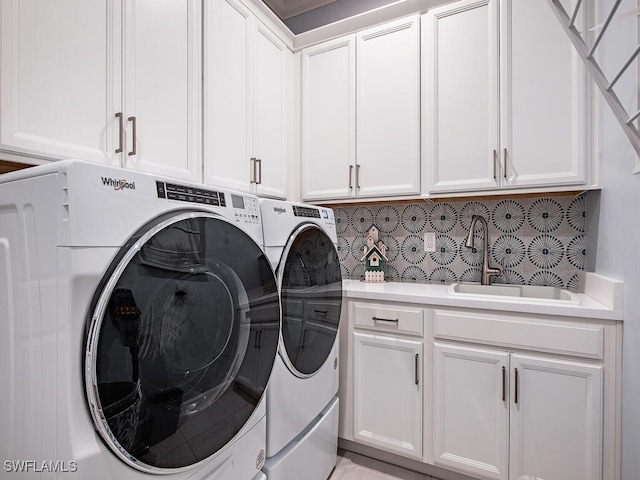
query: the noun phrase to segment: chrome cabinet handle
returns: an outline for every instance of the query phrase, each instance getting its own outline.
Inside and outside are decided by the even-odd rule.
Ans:
[[[503,151],[504,166],[503,169],[504,178],[507,179],[507,148],[504,148]]]
[[[256,183],[256,178],[257,174],[256,167],[256,160],[258,160],[254,157],[250,157],[250,183]]]
[[[494,180],[497,180],[497,165],[496,167],[497,161],[497,151],[495,148],[493,151],[493,176]]]
[[[257,172],[257,177],[256,184],[261,184],[262,182],[262,160],[261,158],[257,158],[256,160]]]
[[[137,141],[136,126],[137,122],[136,121],[136,117],[134,116],[130,116],[132,117],[128,117],[128,121],[133,123],[132,124],[132,150],[127,155],[132,156],[136,155],[136,145]]]
[[[390,322],[394,323],[398,323],[399,321],[399,319],[387,319],[374,316],[372,319],[374,322],[377,321]]]
[[[118,147],[115,151],[115,153],[119,153],[123,152],[123,143],[124,139],[123,130],[124,126],[123,125],[123,116],[122,112],[115,113],[115,117],[118,118],[119,124],[119,138]]]
[[[356,166],[356,188],[358,192],[360,189],[359,178],[360,166],[358,163]]]
[[[353,165],[349,165],[349,190],[352,190],[353,188],[352,178],[353,174]]]
[[[415,354],[415,385],[418,385],[419,383],[419,354]]]

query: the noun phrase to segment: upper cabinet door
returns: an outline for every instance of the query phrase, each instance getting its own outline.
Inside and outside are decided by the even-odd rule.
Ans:
[[[303,200],[337,199],[354,197],[355,191],[355,126],[355,35],[350,35],[302,50],[301,58],[302,80],[301,92],[302,98],[302,135],[301,142],[302,156],[301,174],[302,182],[301,189]]]
[[[423,153],[425,164],[423,180],[428,192],[446,192],[491,189],[498,187],[497,157],[498,145],[498,6],[496,0],[467,0],[430,11],[423,18],[424,32],[423,36],[424,136]]]
[[[361,32],[357,36],[357,160],[358,166],[356,192],[358,196],[374,196],[420,194],[420,28],[418,15]]]
[[[502,163],[507,169],[501,173],[504,185],[516,187],[573,184],[586,182],[586,166],[587,90],[585,67],[578,57],[547,2],[536,0],[501,0],[501,125]]]
[[[76,158],[96,162],[117,163],[118,123],[114,113],[119,111],[120,93],[120,19],[119,2],[109,0],[52,2],[48,0],[2,0],[0,4],[0,147],[27,154],[33,154],[56,158]]]
[[[199,166],[201,155],[200,143],[201,61],[201,2],[194,0],[167,0],[160,3],[154,0],[135,0],[125,3],[125,32],[123,46],[125,58],[124,71],[126,146],[123,164],[130,168],[191,180],[200,180]]]
[[[250,161],[252,148],[253,124],[249,120],[249,108],[253,104],[252,85],[253,66],[251,62],[253,45],[254,19],[248,10],[239,2],[232,0],[205,1],[204,57],[204,182],[210,184],[246,192],[250,191],[254,164]]]
[[[285,45],[263,26],[258,23],[255,34],[255,94],[253,118],[254,123],[253,154],[256,159],[256,193],[263,196],[287,198],[287,180],[292,157],[290,136],[292,115],[291,101],[292,97],[292,77],[293,73],[292,54]]]

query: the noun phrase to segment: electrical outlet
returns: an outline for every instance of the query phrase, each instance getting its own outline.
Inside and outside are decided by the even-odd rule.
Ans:
[[[427,252],[435,252],[435,232],[428,232],[424,233],[424,251]]]

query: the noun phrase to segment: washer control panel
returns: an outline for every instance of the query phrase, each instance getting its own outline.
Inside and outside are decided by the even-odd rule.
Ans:
[[[231,200],[234,213],[234,220],[246,223],[259,224],[260,218],[258,199],[254,197],[247,197],[239,195],[231,194]]]

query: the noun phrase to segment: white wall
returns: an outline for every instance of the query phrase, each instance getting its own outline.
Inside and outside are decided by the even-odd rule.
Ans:
[[[600,148],[602,171],[598,218],[589,222],[590,232],[597,238],[590,238],[588,245],[594,245],[595,257],[595,271],[604,275],[624,281],[625,311],[624,316],[622,389],[622,480],[637,480],[640,476],[640,175],[630,174],[636,163],[636,155],[607,106],[603,102],[601,116],[601,143]],[[636,46],[635,21],[628,21],[617,25],[611,31],[612,36],[602,47],[600,62],[607,73],[621,66]],[[629,107],[635,97],[635,75],[629,75],[615,90]],[[633,2],[625,1],[619,10],[624,13],[634,6]],[[612,0],[604,0],[602,8],[610,7]],[[598,221],[597,230],[591,227],[594,221]]]

